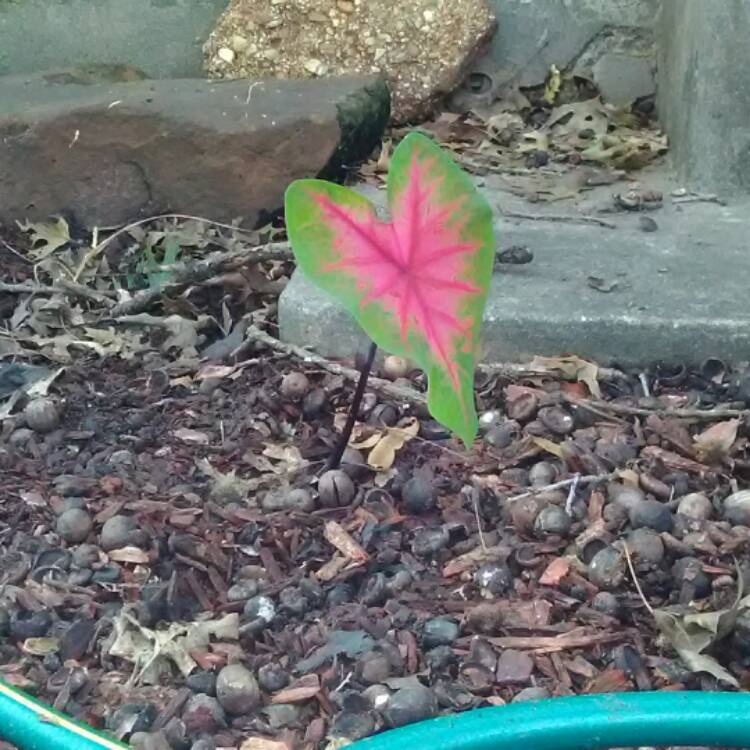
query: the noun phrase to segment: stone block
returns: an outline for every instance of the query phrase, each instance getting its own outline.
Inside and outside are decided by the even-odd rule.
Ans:
[[[319,176],[333,177],[343,168],[367,156],[380,139],[389,114],[389,93],[384,83],[376,78],[333,78],[314,81],[213,82],[185,79],[82,85],[66,73],[0,77],[0,221],[37,220],[66,211],[86,225],[109,226],[164,212],[182,212],[226,222],[238,219],[250,227],[282,207],[285,188],[294,179]]]

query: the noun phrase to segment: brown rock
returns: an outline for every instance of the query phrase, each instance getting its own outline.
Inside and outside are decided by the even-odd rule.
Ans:
[[[343,165],[367,156],[379,141],[388,118],[388,88],[374,77],[327,79],[318,81],[216,82],[184,79],[83,85],[50,74],[0,77],[0,222],[29,219],[35,221],[66,210],[85,225],[109,226],[162,212],[184,212],[226,222],[239,218],[249,226],[282,207],[284,190],[293,179],[321,175],[334,176]]]
[[[392,119],[398,123],[425,118],[443,97],[455,89],[465,77],[472,62],[492,36],[497,24],[487,0],[414,0],[394,6],[393,0],[297,0],[293,3],[274,0],[232,0],[204,47],[205,66],[211,76],[221,78],[250,78],[276,76],[283,78],[318,77],[330,75],[384,73],[393,93]]]

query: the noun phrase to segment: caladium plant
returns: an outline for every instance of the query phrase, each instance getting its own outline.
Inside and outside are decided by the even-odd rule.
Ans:
[[[399,143],[392,156],[388,176],[388,200],[391,222],[380,220],[371,202],[351,189],[317,179],[297,180],[288,187],[285,200],[287,231],[298,265],[311,280],[334,297],[351,313],[366,333],[382,350],[411,359],[426,372],[428,381],[428,407],[432,416],[471,445],[478,427],[474,401],[473,379],[478,350],[480,328],[494,262],[495,246],[490,207],[469,178],[441,148],[423,134],[411,133]]]

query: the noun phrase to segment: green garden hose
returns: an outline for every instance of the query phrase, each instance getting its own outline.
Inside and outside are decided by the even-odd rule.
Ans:
[[[0,738],[23,750],[116,750],[125,750],[127,746],[108,737],[35,700],[25,693],[0,681]]]
[[[350,746],[350,750],[594,750],[598,748],[681,745],[738,748],[750,748],[750,693],[660,692],[593,695],[543,700],[507,706],[481,709],[413,724],[359,741]],[[21,691],[0,682],[0,737],[23,750],[121,750],[126,746],[41,704]]]
[[[679,745],[742,748],[750,748],[750,693],[662,692],[605,694],[549,699],[500,707],[485,708],[413,724],[356,742],[346,750],[592,750],[599,748]]]

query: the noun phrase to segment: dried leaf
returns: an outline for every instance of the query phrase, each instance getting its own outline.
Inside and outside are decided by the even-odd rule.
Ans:
[[[390,468],[395,460],[396,452],[417,435],[419,428],[419,422],[414,416],[401,421],[398,426],[386,428],[380,439],[370,452],[367,459],[370,466],[378,470],[385,470]]]
[[[551,454],[564,461],[566,459],[566,455],[563,446],[548,439],[535,436],[532,436],[531,440],[536,445],[543,450]]]
[[[210,438],[206,433],[188,428],[179,428],[173,431],[173,435],[180,440],[186,443],[201,445],[208,445],[210,442]]]
[[[665,608],[652,610],[657,627],[677,652],[683,662],[690,670],[698,672],[705,671],[730,684],[738,686],[737,680],[712,657],[702,653],[706,649],[723,638],[731,632],[740,613],[750,606],[750,597],[742,598],[742,576],[738,569],[738,594],[732,607],[712,612],[687,612],[682,608]]]
[[[29,638],[24,641],[21,648],[24,653],[34,656],[44,656],[49,654],[58,652],[60,647],[60,643],[59,639],[50,637],[38,637],[36,638]]]
[[[529,367],[543,369],[559,373],[561,377],[579,381],[585,383],[594,398],[601,398],[601,392],[598,381],[598,368],[596,364],[582,359],[576,356],[554,357],[548,357],[536,356]]]
[[[330,543],[346,557],[358,563],[365,563],[371,558],[366,551],[341,525],[334,521],[330,521],[325,524],[324,531],[324,535],[326,539]]]
[[[737,436],[738,427],[740,423],[740,419],[731,419],[726,421],[713,424],[694,438],[694,445],[697,458],[701,461],[707,463],[719,463],[729,456]]]
[[[120,657],[134,664],[135,668],[130,683],[158,684],[164,672],[170,669],[169,665],[174,664],[185,677],[195,668],[196,662],[192,654],[205,649],[211,638],[235,640],[239,639],[239,615],[234,612],[216,620],[181,623],[173,622],[167,628],[156,630],[143,626],[125,609],[114,620],[114,637],[108,652],[111,656]]]
[[[210,495],[211,499],[221,504],[227,504],[231,502],[240,503],[245,502],[254,483],[249,480],[245,480],[237,476],[235,470],[224,474],[211,465],[208,459],[204,458],[196,461],[196,466],[212,480]]]
[[[555,64],[551,64],[549,72],[545,84],[543,98],[549,105],[554,104],[561,87],[562,79],[560,71]]]
[[[481,546],[450,561],[444,567],[442,573],[444,578],[451,577],[472,569],[476,566],[486,562],[491,562],[507,558],[510,552],[509,548],[505,546],[500,545],[492,547],[484,548]]]
[[[59,217],[55,222],[17,223],[21,230],[30,234],[33,248],[28,255],[37,262],[46,258],[59,248],[70,242],[69,226],[65,219]]]

